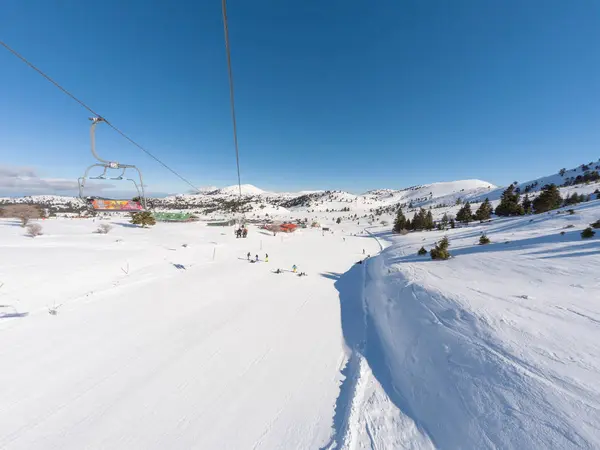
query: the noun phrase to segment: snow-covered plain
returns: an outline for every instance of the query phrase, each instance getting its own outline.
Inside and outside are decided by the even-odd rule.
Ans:
[[[159,224],[150,229],[135,228],[122,218],[103,220],[58,218],[40,221],[45,235],[30,239],[15,220],[0,220],[0,449],[144,448],[375,449],[495,449],[600,448],[600,251],[600,229],[594,238],[581,240],[580,231],[600,218],[600,199],[547,214],[508,218],[451,230],[392,235],[389,226],[376,226],[391,215],[349,220],[353,212],[370,213],[371,208],[402,203],[449,205],[432,209],[434,217],[456,212],[455,200],[489,196],[496,203],[493,185],[477,180],[420,186],[401,191],[381,190],[357,196],[342,192],[313,192],[289,207],[267,206],[281,218],[315,218],[334,232],[300,228],[295,234],[275,236],[251,226],[248,239],[235,239],[232,227],[208,227],[203,223]],[[438,262],[415,253],[423,245],[428,249],[445,234],[450,238],[452,259]],[[598,184],[561,188],[562,194],[594,192]],[[113,223],[109,235],[93,233],[101,223]],[[476,245],[482,231],[493,241],[487,246]],[[289,271],[294,263],[309,276],[299,277]],[[245,257],[248,251],[262,260],[252,265]]]

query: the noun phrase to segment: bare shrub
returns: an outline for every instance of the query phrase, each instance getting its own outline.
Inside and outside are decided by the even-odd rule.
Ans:
[[[34,237],[39,236],[43,234],[41,225],[36,223],[32,223],[32,224],[27,225],[27,235],[33,238]]]
[[[37,219],[42,217],[42,211],[38,207],[34,205],[22,204],[16,204],[3,207],[1,216],[3,217],[19,219],[21,222],[21,226],[25,227],[31,219]]]
[[[96,233],[101,234],[105,234],[109,233],[112,229],[113,228],[112,225],[108,224],[101,224],[95,232]]]
[[[406,229],[402,229],[401,231],[400,229],[400,235],[407,235],[409,232],[410,231]]]

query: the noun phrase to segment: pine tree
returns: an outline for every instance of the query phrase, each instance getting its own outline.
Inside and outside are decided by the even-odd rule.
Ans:
[[[543,213],[555,209],[559,208],[563,202],[558,189],[555,184],[551,184],[543,186],[541,194],[533,201],[533,207],[536,214]]]
[[[525,214],[531,214],[532,210],[532,202],[530,199],[528,194],[526,194],[523,199],[522,204]]]
[[[425,228],[428,230],[432,230],[434,227],[435,226],[433,218],[432,213],[431,211],[428,211],[426,215],[425,222]]]
[[[410,220],[407,217],[405,227],[406,230],[410,230],[412,229],[412,225]]]
[[[590,227],[588,227],[581,232],[581,235],[582,239],[589,238],[593,237],[595,235],[595,231]]]
[[[445,236],[440,242],[436,244],[434,248],[430,250],[430,255],[433,260],[440,259],[445,260],[450,257],[450,253],[448,252],[449,242],[448,238]]]
[[[151,212],[147,211],[143,211],[141,212],[131,213],[131,223],[136,225],[140,225],[144,228],[146,227],[155,225],[156,221],[154,217]]]
[[[503,192],[500,204],[496,207],[495,214],[499,216],[508,216],[523,215],[525,212],[523,206],[519,204],[519,194],[515,192],[515,185],[511,185]]]
[[[419,249],[418,254],[418,255],[423,256],[421,255],[426,255],[428,253],[426,249],[423,246]]]
[[[484,232],[480,237],[479,242],[480,245],[485,245],[490,243],[491,242],[490,240]]]
[[[407,228],[407,220],[403,213],[401,208],[399,208],[397,212],[396,218],[394,224],[393,231],[396,233],[400,233],[403,229]]]
[[[490,219],[493,210],[489,200],[487,197],[485,200],[476,211],[475,216],[476,220],[480,220],[481,221]]]
[[[413,230],[421,230],[425,228],[426,218],[427,212],[422,208],[420,208],[419,212],[415,214],[413,218],[412,225]]]
[[[448,226],[449,220],[447,213],[444,213],[444,214],[441,220],[441,225],[444,229],[445,228]]]
[[[454,229],[455,227],[455,219],[453,218],[451,218],[449,222],[451,229]]]
[[[459,222],[462,222],[468,224],[471,220],[472,222],[472,214],[471,210],[470,203],[467,201],[464,205],[458,212],[456,218]]]

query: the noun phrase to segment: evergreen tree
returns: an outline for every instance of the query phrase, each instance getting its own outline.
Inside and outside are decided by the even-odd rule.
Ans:
[[[455,227],[455,219],[453,218],[451,218],[449,222],[451,229],[454,229]]]
[[[425,222],[425,228],[428,230],[432,230],[434,227],[435,226],[433,218],[432,213],[431,211],[428,211],[426,215]]]
[[[406,230],[410,230],[412,229],[412,225],[409,219],[407,217],[405,227]]]
[[[592,237],[595,235],[595,231],[590,227],[588,227],[581,232],[581,236],[583,239]]]
[[[399,208],[397,212],[396,218],[394,224],[393,231],[396,233],[400,233],[402,230],[407,228],[407,220],[403,213],[401,208]]]
[[[467,201],[464,205],[458,212],[456,218],[459,222],[462,222],[468,224],[471,220],[472,222],[472,214],[471,210],[470,203]]]
[[[339,216],[336,221],[337,224],[340,224],[341,223],[341,219]]]
[[[532,202],[530,199],[528,194],[526,194],[523,199],[522,204],[525,214],[531,214],[532,210]]]
[[[419,249],[418,254],[418,255],[423,256],[421,255],[426,255],[428,253],[426,249],[423,246]]]
[[[490,240],[484,232],[480,237],[479,242],[480,245],[485,245],[490,243],[491,242]]]
[[[519,204],[519,194],[515,192],[515,185],[511,185],[503,192],[500,203],[495,210],[495,214],[499,216],[512,216],[521,215],[525,214],[523,206]]]
[[[449,242],[448,238],[445,236],[440,242],[436,244],[434,248],[430,250],[430,255],[433,260],[439,259],[445,260],[450,257],[450,253],[448,252]]]
[[[558,189],[555,184],[551,184],[543,186],[541,194],[533,201],[533,207],[536,214],[543,213],[555,209],[559,208],[563,202]]]
[[[444,229],[445,228],[448,226],[449,220],[447,213],[444,213],[444,214],[441,220],[441,225]]]
[[[485,199],[485,200],[476,211],[475,216],[476,219],[481,221],[490,219],[493,209],[488,198]]]
[[[420,208],[419,212],[414,215],[412,223],[412,229],[415,230],[421,230],[425,228],[426,218],[427,213],[426,212],[423,208]]]
[[[141,212],[131,213],[131,223],[136,225],[140,225],[144,228],[146,227],[155,225],[156,221],[154,217],[151,212],[147,211],[143,211]]]

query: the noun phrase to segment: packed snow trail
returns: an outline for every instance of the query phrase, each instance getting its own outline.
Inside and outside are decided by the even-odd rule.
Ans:
[[[96,225],[89,221],[45,221],[45,236],[33,239],[23,237],[21,228],[0,220],[0,244],[3,257],[0,267],[3,282],[2,303],[12,302],[26,317],[1,319],[0,380],[0,449],[159,448],[251,448],[262,449],[317,448],[329,440],[333,412],[346,356],[340,326],[339,298],[332,279],[320,273],[344,273],[361,255],[362,248],[377,252],[376,242],[364,237],[346,237],[305,230],[294,236],[268,236],[253,228],[248,239],[234,239],[230,229],[208,229],[196,224],[161,224],[150,230],[118,227],[106,236],[91,234]],[[309,276],[271,273],[278,267],[288,270],[294,263]],[[262,258],[269,252],[270,262],[250,264],[244,259],[247,251]],[[63,303],[57,316],[48,315],[46,307],[54,302]]]

